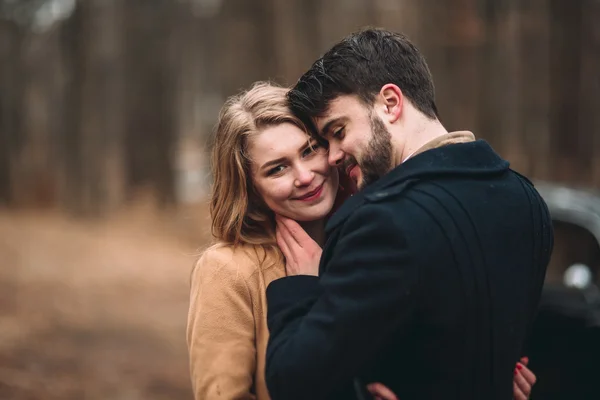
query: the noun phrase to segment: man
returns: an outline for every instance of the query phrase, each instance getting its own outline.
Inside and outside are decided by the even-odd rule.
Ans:
[[[380,382],[402,399],[512,399],[514,365],[519,359],[536,310],[553,243],[552,223],[545,204],[529,180],[509,169],[509,165],[487,144],[466,131],[448,133],[438,119],[432,78],[423,56],[405,36],[382,30],[370,29],[351,35],[334,46],[307,71],[289,94],[291,109],[323,139],[329,142],[329,164],[341,167],[354,181],[360,191],[345,202],[326,224],[327,242],[322,252],[293,222],[278,218],[278,240],[286,258],[287,277],[273,282],[267,289],[270,336],[267,354],[266,379],[272,399],[348,399],[360,397],[365,383]]]

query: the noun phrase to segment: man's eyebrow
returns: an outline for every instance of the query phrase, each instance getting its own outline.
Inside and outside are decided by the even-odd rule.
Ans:
[[[320,133],[323,137],[327,136],[327,135],[329,131],[334,125],[340,123],[343,119],[344,121],[344,117],[335,117],[328,120],[323,127]]]

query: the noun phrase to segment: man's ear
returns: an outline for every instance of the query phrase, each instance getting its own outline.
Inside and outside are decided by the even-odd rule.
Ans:
[[[385,84],[381,89],[379,94],[380,98],[383,108],[383,115],[389,123],[393,123],[397,121],[400,117],[402,113],[403,109],[403,101],[404,97],[402,92],[400,88],[396,85],[392,84]]]

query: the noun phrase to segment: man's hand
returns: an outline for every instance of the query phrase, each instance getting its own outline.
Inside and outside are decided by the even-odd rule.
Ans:
[[[513,389],[514,400],[527,400],[530,396],[532,387],[536,381],[536,376],[532,371],[527,368],[528,361],[529,361],[527,357],[523,357],[517,364],[514,372]]]
[[[321,258],[322,250],[318,244],[307,234],[297,222],[291,219],[277,215],[276,220],[277,225],[276,232],[277,243],[285,257],[286,261],[286,272],[288,276],[303,275],[309,275],[318,276],[319,263]]]

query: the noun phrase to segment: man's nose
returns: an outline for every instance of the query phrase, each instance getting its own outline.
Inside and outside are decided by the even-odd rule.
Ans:
[[[344,158],[344,153],[338,145],[332,144],[330,141],[329,148],[328,159],[328,163],[332,166],[339,166],[342,162]]]
[[[315,174],[314,173],[311,169],[303,167],[302,167],[297,168],[295,183],[294,181],[296,187],[307,186],[309,186],[314,178]]]

